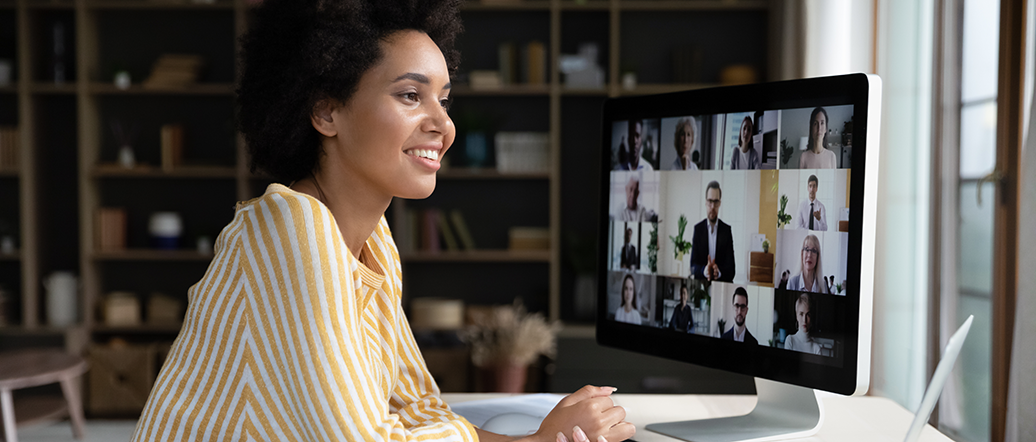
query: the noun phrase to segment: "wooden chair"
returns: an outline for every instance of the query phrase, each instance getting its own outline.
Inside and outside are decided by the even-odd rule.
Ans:
[[[0,353],[0,405],[5,442],[17,442],[16,426],[69,415],[72,424],[73,436],[77,439],[82,439],[84,435],[84,419],[82,405],[74,380],[85,372],[89,366],[84,359],[57,349],[38,349],[14,352]],[[19,400],[17,421],[15,415],[15,406],[12,395],[12,390],[43,385],[60,382],[64,398],[38,397]]]

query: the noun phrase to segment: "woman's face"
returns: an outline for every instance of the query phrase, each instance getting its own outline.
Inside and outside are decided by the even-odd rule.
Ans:
[[[632,306],[632,302],[634,294],[634,284],[632,279],[627,278],[624,282],[623,289],[623,305],[628,306]]]
[[[455,126],[445,110],[451,87],[447,65],[439,48],[425,33],[413,30],[395,32],[382,42],[383,59],[361,76],[356,92],[347,103],[334,109],[330,115],[335,131],[325,139],[325,152],[334,148],[336,154],[321,158],[320,166],[322,173],[341,173],[350,178],[351,192],[362,192],[376,198],[426,198],[434,189],[441,158],[455,139]]]
[[[811,326],[809,313],[810,313],[809,305],[805,303],[796,303],[796,313],[797,323],[800,330],[809,331]]]
[[[814,141],[814,146],[822,146],[823,138],[827,131],[827,119],[823,112],[817,112],[810,125],[811,137]]]
[[[819,257],[819,245],[812,242],[813,241],[806,240],[803,245],[802,254],[802,263],[803,271],[813,272],[815,269],[817,261]]]
[[[678,157],[684,157],[688,155],[692,145],[693,145],[693,133],[691,129],[687,127],[682,127],[681,130],[677,131],[675,139],[675,145]]]
[[[743,149],[747,149],[752,132],[752,125],[749,120],[745,119],[742,123],[740,130],[739,146],[743,148]]]

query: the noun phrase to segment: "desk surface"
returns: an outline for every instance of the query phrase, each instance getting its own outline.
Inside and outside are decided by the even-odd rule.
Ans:
[[[794,440],[818,442],[822,441],[855,442],[902,441],[913,418],[913,413],[889,399],[877,397],[846,397],[823,394],[824,422],[819,432],[813,437]],[[646,430],[645,426],[650,423],[717,417],[734,416],[748,413],[755,405],[756,397],[749,395],[672,395],[616,394],[613,397],[616,404],[626,407],[628,421],[636,425],[637,432],[633,439],[639,442],[668,441],[677,440]],[[441,396],[448,404],[506,396],[502,394],[462,393],[446,393]],[[929,425],[922,432],[920,442],[948,442],[953,441]]]

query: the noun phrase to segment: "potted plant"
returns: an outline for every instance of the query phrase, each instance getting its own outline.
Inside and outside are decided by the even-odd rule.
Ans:
[[[769,253],[769,250],[770,244],[768,240],[769,239],[764,239],[764,240],[762,243],[762,248],[764,253]]]
[[[707,291],[700,285],[696,286],[690,296],[689,301],[693,303],[700,309],[707,305],[707,306],[711,306],[711,297],[709,297]]]
[[[782,228],[791,222],[792,218],[790,214],[786,213],[786,207],[789,201],[789,200],[786,194],[782,194],[780,198],[780,209],[777,216],[778,220],[778,228]]]
[[[558,321],[548,322],[542,313],[528,313],[519,299],[512,305],[496,306],[480,314],[472,315],[472,324],[461,333],[462,339],[471,345],[471,355],[473,364],[482,370],[491,391],[519,393],[524,391],[528,366],[542,354],[552,358],[556,351],[556,335],[561,326]]]
[[[657,257],[659,248],[658,245],[658,223],[652,223],[652,229],[650,233],[649,243],[647,247],[648,253],[649,266],[652,273],[657,273]]]
[[[683,239],[688,221],[685,215],[681,214],[678,220],[678,234],[675,236],[670,235],[670,238],[674,245],[674,258],[677,260],[682,260],[683,256],[689,252],[691,248],[691,243]]]

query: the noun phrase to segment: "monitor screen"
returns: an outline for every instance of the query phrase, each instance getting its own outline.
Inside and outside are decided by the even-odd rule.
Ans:
[[[598,340],[602,344],[792,384],[846,394],[866,392],[869,365],[877,127],[880,85],[876,76],[852,75],[708,89],[657,95],[608,99],[604,107],[599,255]]]

